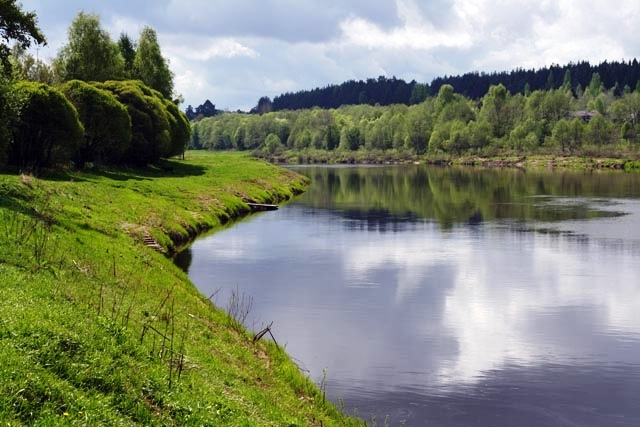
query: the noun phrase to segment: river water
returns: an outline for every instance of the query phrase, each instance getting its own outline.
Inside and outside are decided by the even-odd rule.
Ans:
[[[195,242],[178,260],[204,295],[212,295],[223,309],[232,291],[253,299],[247,323],[254,331],[273,321],[273,335],[335,402],[374,425],[440,426],[640,426],[640,174],[547,172],[404,166],[381,167],[302,167],[296,170],[313,178],[309,192],[277,211],[258,214]]]

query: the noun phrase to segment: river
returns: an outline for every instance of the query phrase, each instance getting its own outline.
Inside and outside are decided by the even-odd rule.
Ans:
[[[200,290],[224,309],[232,291],[252,300],[246,324],[255,331],[273,321],[273,336],[338,405],[375,425],[408,426],[640,426],[640,175],[615,172],[536,172],[511,169],[442,168],[412,165],[376,167],[301,167],[296,170],[313,178],[308,193],[275,211],[257,214],[195,242],[178,260]]]

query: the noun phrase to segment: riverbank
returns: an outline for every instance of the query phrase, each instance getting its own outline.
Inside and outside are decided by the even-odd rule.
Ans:
[[[172,263],[170,256],[204,230],[214,229],[251,211],[246,202],[280,203],[303,191],[309,182],[294,173],[236,153],[187,153],[185,161],[171,160],[158,169],[59,173],[46,177],[0,175],[0,389],[0,419],[4,425],[217,425],[303,426],[362,425],[339,412],[276,344],[263,338],[254,344],[252,334],[240,326],[243,311],[249,309],[236,301],[212,303],[212,297],[201,295],[185,274]],[[277,339],[277,324],[271,329]]]
[[[412,164],[455,165],[491,167],[541,168],[554,169],[581,169],[586,170],[609,169],[632,171],[640,171],[640,154],[631,153],[626,157],[614,157],[583,155],[560,155],[544,154],[526,155],[510,154],[486,156],[476,155],[451,156],[419,155],[403,151],[391,150],[366,150],[350,151],[338,150],[332,151],[308,149],[303,151],[286,151],[276,155],[272,155],[259,151],[254,151],[253,156],[263,159],[275,164]]]

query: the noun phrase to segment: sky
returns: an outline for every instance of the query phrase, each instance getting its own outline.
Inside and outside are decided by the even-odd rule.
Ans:
[[[640,56],[640,41],[636,32],[640,25],[640,2],[635,0],[285,0],[18,0],[24,11],[34,11],[49,44],[35,51],[37,57],[49,62],[67,42],[67,30],[79,11],[96,14],[115,42],[123,31],[136,41],[143,27],[149,26],[156,31],[162,52],[174,74],[175,92],[184,98],[184,106],[198,106],[208,99],[222,110],[250,110],[263,95],[272,98],[283,93],[311,89],[344,82],[384,76],[429,83],[436,77],[473,72],[507,71],[520,67],[528,69],[585,60],[595,64],[605,61],[629,60]]]

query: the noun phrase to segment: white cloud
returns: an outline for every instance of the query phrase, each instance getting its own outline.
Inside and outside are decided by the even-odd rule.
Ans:
[[[413,0],[396,0],[397,14],[401,25],[386,30],[375,23],[357,16],[352,16],[340,23],[341,35],[340,42],[349,46],[359,48],[391,50],[403,49],[422,50],[445,47],[462,48],[469,47],[472,41],[469,34],[458,32],[456,28],[450,28],[445,31],[438,29],[428,21],[423,18],[421,10]]]
[[[640,24],[640,3],[634,0],[621,0],[614,5],[604,0],[526,0],[515,2],[491,0],[433,0],[427,3],[416,0],[346,0],[309,1],[273,0],[260,2],[241,0],[232,2],[196,0],[186,3],[173,0],[153,1],[148,0],[100,2],[96,0],[70,0],[55,2],[40,0],[23,0],[24,10],[36,10],[40,25],[51,43],[40,51],[41,57],[53,57],[66,40],[66,30],[79,10],[98,14],[115,39],[123,31],[136,38],[144,24],[156,29],[164,53],[170,58],[177,76],[176,89],[187,97],[187,102],[197,105],[208,98],[217,104],[229,106],[233,109],[252,107],[262,95],[277,96],[281,87],[293,91],[313,88],[352,79],[374,78],[381,74],[429,83],[435,77],[475,71],[507,71],[517,67],[533,68],[585,60],[596,63],[606,60],[630,59],[640,53],[635,30]]]
[[[256,59],[260,56],[258,52],[247,45],[233,38],[196,38],[180,35],[166,35],[162,38],[166,40],[164,52],[169,56],[182,58],[188,60],[203,62],[216,58],[229,58],[244,57]]]

